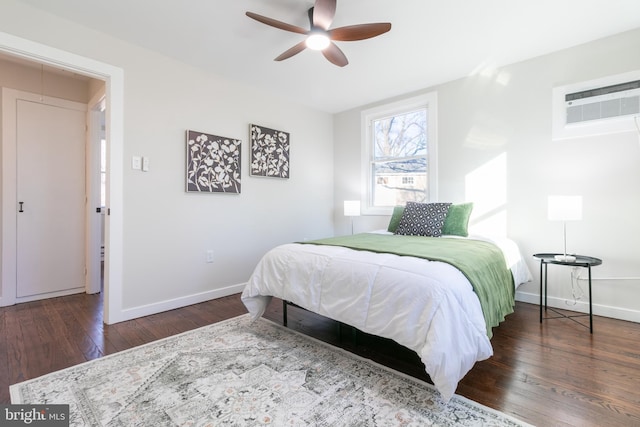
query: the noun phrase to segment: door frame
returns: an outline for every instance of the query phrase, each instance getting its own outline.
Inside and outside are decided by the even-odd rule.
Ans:
[[[88,129],[86,141],[86,186],[87,190],[86,219],[86,233],[87,237],[86,254],[86,266],[87,270],[85,288],[87,294],[94,294],[101,291],[101,232],[102,212],[97,212],[96,208],[100,205],[101,184],[100,180],[101,168],[101,150],[100,143],[103,135],[102,124],[102,111],[105,107],[105,94],[102,89],[87,103],[87,123]]]
[[[105,261],[103,322],[109,324],[126,320],[123,310],[122,296],[123,256],[123,179],[124,91],[124,74],[122,69],[105,63],[5,33],[0,31],[0,52],[32,61],[61,68],[76,73],[105,81],[106,112],[107,170],[106,199],[108,212],[105,223]],[[7,250],[10,239],[15,239],[17,230],[8,228],[8,220],[13,216],[15,222],[16,206],[14,199],[12,204],[6,201],[6,191],[15,193],[15,183],[2,178],[2,214],[0,219],[2,223],[2,255],[1,259],[2,279],[0,306],[15,305],[15,287],[7,286],[7,282],[15,282],[16,267],[7,262],[11,257]],[[15,165],[8,164],[3,153],[2,160],[2,175],[7,170],[15,169]]]

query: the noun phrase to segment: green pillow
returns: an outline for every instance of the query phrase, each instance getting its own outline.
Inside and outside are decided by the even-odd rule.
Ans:
[[[442,229],[442,235],[456,235],[464,237],[468,237],[468,223],[473,207],[473,203],[464,203],[462,204],[452,204],[450,207]]]
[[[405,206],[395,206],[388,226],[388,230],[387,231],[394,233],[395,233],[397,228],[399,224],[404,211]]]

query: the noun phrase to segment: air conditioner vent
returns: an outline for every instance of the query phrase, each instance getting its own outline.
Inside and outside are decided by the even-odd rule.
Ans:
[[[596,80],[553,88],[553,139],[562,139],[615,133],[636,130],[634,119],[640,117],[640,70],[615,76],[611,76]]]
[[[565,101],[573,101],[581,99],[621,92],[627,91],[640,88],[640,80],[630,82],[613,85],[605,87],[587,90],[569,94],[565,96]]]
[[[575,123],[638,114],[640,113],[640,80],[629,82],[567,94],[565,97],[567,116],[566,123]]]

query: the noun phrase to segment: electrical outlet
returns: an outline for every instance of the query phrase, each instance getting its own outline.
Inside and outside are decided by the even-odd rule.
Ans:
[[[213,262],[214,254],[212,250],[207,250],[206,253],[206,261],[207,263],[211,263]]]
[[[142,171],[147,172],[149,171],[149,158],[147,157],[142,157]]]

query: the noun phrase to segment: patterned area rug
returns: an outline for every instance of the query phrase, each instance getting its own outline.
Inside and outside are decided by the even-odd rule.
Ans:
[[[12,403],[48,404],[70,404],[70,426],[252,426],[256,425],[293,426],[520,426],[528,425],[511,417],[456,395],[448,404],[443,403],[433,386],[391,370],[368,360],[295,332],[263,319],[251,324],[248,314],[144,345],[11,386]]]

